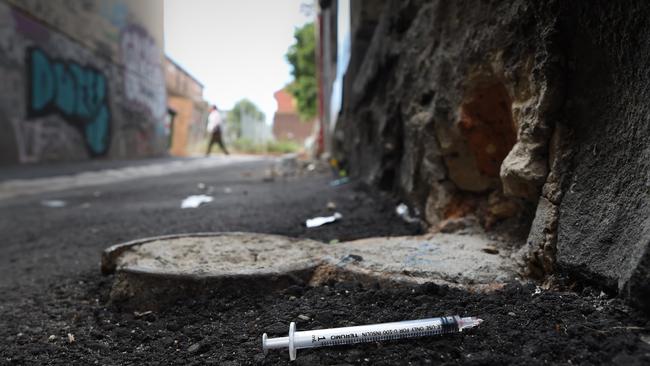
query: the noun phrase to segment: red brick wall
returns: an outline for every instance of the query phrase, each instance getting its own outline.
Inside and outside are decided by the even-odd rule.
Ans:
[[[278,140],[290,140],[298,142],[302,144],[306,138],[312,134],[315,120],[309,121],[301,121],[296,111],[294,98],[286,90],[282,89],[273,94],[278,104],[273,123],[273,135]]]

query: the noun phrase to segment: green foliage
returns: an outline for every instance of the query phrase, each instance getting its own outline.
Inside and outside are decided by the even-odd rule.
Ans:
[[[242,99],[236,103],[232,110],[229,111],[227,117],[227,123],[229,124],[229,128],[234,129],[237,133],[237,137],[241,136],[241,120],[243,115],[250,115],[253,119],[258,120],[265,120],[265,115],[254,103],[247,99]]]
[[[267,151],[270,153],[291,153],[296,152],[300,150],[300,145],[294,141],[284,140],[278,141],[272,141],[267,144]]]
[[[239,138],[232,143],[233,150],[242,153],[257,154],[276,153],[291,153],[296,152],[300,149],[300,145],[292,141],[270,141],[266,143],[259,144],[245,138]]]
[[[233,150],[241,153],[258,154],[266,153],[264,144],[255,144],[252,140],[244,138],[239,138],[232,143]]]
[[[305,24],[302,28],[297,28],[294,33],[295,43],[287,50],[286,58],[293,68],[292,73],[294,80],[287,86],[287,90],[294,96],[297,102],[298,112],[302,120],[311,120],[317,115],[317,90],[316,67],[316,41],[314,29],[314,22]]]

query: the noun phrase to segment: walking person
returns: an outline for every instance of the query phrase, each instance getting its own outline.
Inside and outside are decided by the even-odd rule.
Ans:
[[[225,146],[223,141],[222,130],[222,120],[221,115],[216,105],[212,105],[208,118],[207,131],[210,135],[210,139],[206,154],[206,157],[210,155],[212,147],[215,142],[219,145],[223,152],[227,155],[229,155],[229,153]]]

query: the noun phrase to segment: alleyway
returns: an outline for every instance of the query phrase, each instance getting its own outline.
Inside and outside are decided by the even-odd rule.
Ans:
[[[636,330],[649,326],[619,300],[609,300],[606,295],[586,289],[580,295],[535,290],[535,285],[511,285],[491,295],[474,294],[431,284],[413,288],[389,289],[365,288],[352,282],[315,287],[291,287],[279,293],[257,294],[242,289],[235,293],[214,293],[181,301],[174,306],[145,314],[107,305],[112,277],[103,277],[99,270],[99,253],[107,246],[136,238],[173,233],[217,231],[248,231],[317,239],[326,242],[384,235],[411,235],[419,232],[419,227],[405,223],[394,214],[395,203],[355,183],[331,188],[329,171],[299,169],[292,176],[267,179],[274,159],[263,159],[128,181],[5,199],[0,204],[1,257],[0,262],[0,364],[206,364],[230,365],[249,364],[286,364],[287,353],[273,352],[264,357],[259,343],[262,331],[275,336],[286,335],[288,322],[297,320],[300,328],[329,327],[426,317],[453,313],[478,314],[486,319],[485,325],[467,335],[307,351],[301,351],[298,364],[416,364],[499,363],[537,361],[598,363],[602,361],[631,364],[648,362],[650,347],[639,338]],[[306,230],[303,219],[323,213],[331,200],[345,217],[337,224]],[[216,200],[195,209],[179,209],[184,196],[210,191]],[[65,201],[65,207],[45,207],[46,201]],[[609,347],[600,348],[606,339]]]
[[[332,175],[311,173],[301,178],[279,178],[269,182],[267,176],[273,164],[274,158],[259,158],[249,162],[167,175],[131,180],[125,182],[24,196],[0,201],[0,232],[3,238],[2,249],[4,255],[0,257],[0,286],[5,287],[33,285],[41,286],[53,278],[97,271],[100,252],[110,245],[142,237],[197,232],[240,231],[268,233],[315,238],[325,241],[342,240],[381,235],[402,235],[415,233],[418,229],[393,219],[393,207],[382,207],[380,203],[371,203],[364,193],[356,192],[350,185],[334,189],[328,185]],[[327,212],[326,204],[335,197],[340,197],[340,211],[347,217],[340,224],[307,230],[303,224],[305,219]],[[181,200],[190,195],[205,193],[209,190],[215,201],[195,209],[180,209]],[[55,208],[43,206],[49,200],[65,201],[65,207]],[[379,218],[394,222],[394,225],[377,224]],[[52,174],[57,171],[50,166],[46,169]],[[144,163],[139,163],[140,170],[146,171]],[[98,175],[111,176],[110,171]],[[161,164],[159,158],[151,163]]]

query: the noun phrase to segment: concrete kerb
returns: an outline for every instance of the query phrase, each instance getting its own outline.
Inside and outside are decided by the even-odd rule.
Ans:
[[[68,175],[26,179],[13,179],[0,182],[0,201],[17,197],[67,190],[74,188],[96,187],[109,184],[125,182],[135,179],[157,177],[199,170],[216,168],[242,162],[265,161],[265,157],[241,155],[237,156],[231,156],[227,158],[220,158],[214,157],[189,159],[182,161],[158,162],[150,164],[137,166],[130,166],[93,171],[84,171]]]
[[[334,281],[351,280],[365,284],[386,287],[429,282],[458,286],[474,291],[487,291],[501,287],[504,283],[518,279],[515,267],[508,255],[496,256],[481,250],[489,242],[483,237],[444,234],[410,237],[373,238],[330,245],[307,239],[297,239],[274,235],[246,233],[196,233],[162,236],[131,241],[109,247],[103,252],[101,269],[104,274],[116,273],[110,300],[123,306],[150,309],[162,306],[177,299],[211,291],[252,291],[258,293],[280,290],[293,285],[317,285]]]

